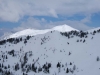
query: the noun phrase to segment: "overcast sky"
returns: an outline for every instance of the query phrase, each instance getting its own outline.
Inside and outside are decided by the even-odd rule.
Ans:
[[[94,28],[100,26],[100,0],[0,0],[0,31],[4,32],[12,31],[17,31],[22,30],[28,28],[40,29],[51,28],[57,25],[61,25],[66,24],[71,26],[77,29],[82,30],[86,30]]]

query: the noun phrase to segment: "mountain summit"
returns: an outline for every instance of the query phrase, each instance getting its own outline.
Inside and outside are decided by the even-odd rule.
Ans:
[[[78,30],[71,27],[65,24],[63,25],[57,26],[51,29],[52,30],[54,30],[62,32],[68,32],[74,30],[78,31]]]

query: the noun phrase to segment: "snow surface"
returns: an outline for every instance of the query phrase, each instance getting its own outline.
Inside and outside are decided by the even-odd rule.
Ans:
[[[44,34],[50,31],[54,31],[55,30],[61,32],[67,32],[73,30],[77,30],[78,32],[78,30],[71,27],[65,24],[63,25],[57,26],[51,29],[39,30],[31,29],[27,29],[22,31],[16,32],[18,33],[13,34],[6,38],[13,38],[17,37],[30,35],[31,36],[40,34]]]
[[[95,30],[99,30],[100,28],[100,27],[96,27],[98,28],[94,28],[89,30],[86,30],[91,33],[92,32]]]
[[[69,38],[63,35],[63,37],[59,31],[53,31],[54,32],[47,32],[44,34],[41,33],[41,35],[36,35],[28,40],[26,44],[24,42],[25,37],[21,37],[23,38],[22,41],[16,44],[11,43],[7,42],[6,44],[2,45],[0,45],[0,63],[6,66],[10,65],[10,68],[6,69],[3,68],[4,71],[6,71],[6,70],[11,72],[15,75],[23,75],[23,73],[27,74],[28,75],[100,75],[100,59],[97,62],[97,57],[99,57],[100,58],[100,33],[96,33],[95,35],[89,34],[88,33],[87,37],[80,38],[79,36],[76,36],[72,34]],[[24,65],[33,65],[31,64],[35,62],[35,66],[38,68],[43,66],[46,63],[50,63],[52,64],[50,69],[50,73],[44,73],[43,71],[38,73],[38,69],[36,73],[31,70],[27,73],[26,71],[24,72],[22,71],[21,66],[20,67],[18,71],[15,71],[14,69],[14,65],[18,63],[20,65],[24,61],[24,57],[27,52],[27,63]],[[9,56],[8,51],[10,51],[13,50],[15,51],[15,56],[10,55]],[[59,61],[61,65],[64,65],[64,67],[57,68],[57,64]],[[66,71],[67,67],[70,71],[71,69],[73,72],[66,73]],[[6,54],[8,58],[6,60],[5,58]],[[74,65],[75,67],[76,65],[75,70],[73,70]],[[57,30],[59,29],[61,27],[57,27]],[[71,65],[70,66],[70,61],[73,64]],[[71,53],[69,56],[69,52]],[[55,30],[56,30],[56,28],[54,28]],[[76,41],[79,40],[79,42]],[[86,40],[85,41],[85,42],[82,41]],[[0,73],[2,74],[1,71]],[[3,54],[3,58],[2,56]]]

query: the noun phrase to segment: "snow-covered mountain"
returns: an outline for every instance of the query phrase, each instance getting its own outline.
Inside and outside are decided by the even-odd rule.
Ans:
[[[65,25],[61,26],[58,26],[51,29],[43,30],[37,31],[39,30],[33,30],[28,29],[29,31],[26,30],[13,34],[14,36],[11,35],[7,40],[4,40],[0,41],[0,74],[3,75],[100,75],[100,45],[99,37],[100,39],[100,29],[94,30],[96,31],[91,31],[91,33],[80,31],[78,31],[78,30]],[[36,31],[38,32],[36,33],[35,31]],[[14,35],[16,34],[17,36]]]
[[[57,26],[51,29],[40,30],[32,29],[28,29],[21,31],[18,32],[12,35],[11,35],[8,37],[6,38],[13,38],[17,37],[30,35],[31,36],[40,34],[44,34],[48,32],[56,30],[57,31],[61,32],[65,32],[68,31],[66,32],[73,30],[77,30],[78,32],[78,30],[71,27],[65,24],[63,25]]]

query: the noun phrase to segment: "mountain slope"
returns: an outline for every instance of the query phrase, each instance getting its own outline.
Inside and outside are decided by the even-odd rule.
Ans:
[[[25,36],[17,38],[13,38],[6,40],[0,41],[0,66],[0,73],[3,75],[7,75],[7,74],[11,75],[15,74],[13,75],[67,75],[99,75],[100,73],[100,58],[99,60],[100,54],[100,48],[99,44],[100,44],[99,40],[100,36],[100,31],[96,30],[95,29],[96,33],[91,31],[91,34],[86,32],[78,31],[62,32],[56,31],[48,32],[44,34],[32,36]]]

